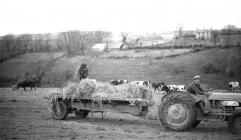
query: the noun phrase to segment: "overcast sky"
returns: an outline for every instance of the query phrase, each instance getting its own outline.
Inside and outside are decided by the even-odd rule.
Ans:
[[[9,33],[17,34],[26,33],[35,33],[58,32],[69,30],[105,30],[115,32],[129,32],[142,33],[149,32],[172,31],[176,29],[178,24],[182,24],[185,30],[193,30],[207,28],[219,29],[228,24],[232,24],[238,27],[241,27],[241,0],[0,0],[0,36]]]

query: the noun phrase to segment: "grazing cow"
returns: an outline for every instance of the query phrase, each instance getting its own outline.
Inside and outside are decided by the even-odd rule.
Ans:
[[[167,86],[170,90],[171,91],[185,91],[185,85],[167,85]]]
[[[124,79],[121,79],[117,80],[112,80],[110,81],[111,85],[118,85],[128,83],[128,81]]]
[[[150,84],[150,81],[148,80],[144,80],[146,81],[132,81],[131,84],[136,85],[147,86],[147,88]]]
[[[229,82],[229,89],[232,90],[239,90],[240,89],[239,82],[231,81],[233,82]]]
[[[17,88],[18,90],[21,86],[24,90],[25,91],[27,90],[24,88],[29,87],[32,88],[29,90],[31,91],[33,87],[34,89],[35,87],[35,91],[36,89],[36,84],[34,80],[24,80],[18,83],[17,84]]]

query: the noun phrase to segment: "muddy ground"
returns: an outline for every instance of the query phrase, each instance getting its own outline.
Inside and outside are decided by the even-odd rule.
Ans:
[[[38,88],[37,91],[26,92],[21,89],[17,91],[13,91],[9,88],[0,88],[0,140],[11,139],[76,139],[82,140],[101,139],[105,140],[108,139],[140,139],[147,140],[145,139],[176,140],[194,140],[198,139],[207,140],[221,139],[225,140],[232,139],[241,139],[233,134],[229,131],[225,122],[219,121],[215,121],[203,122],[195,128],[186,132],[181,132],[167,131],[161,124],[159,120],[145,120],[126,114],[106,113],[104,119],[101,118],[101,114],[93,114],[93,116],[89,115],[86,119],[76,119],[72,114],[68,116],[67,120],[53,120],[49,111],[47,102],[42,98],[52,89],[42,89]]]

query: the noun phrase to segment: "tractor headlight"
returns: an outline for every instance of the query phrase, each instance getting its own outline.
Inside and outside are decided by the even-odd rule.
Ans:
[[[222,106],[239,106],[239,103],[236,101],[223,101],[222,104]]]

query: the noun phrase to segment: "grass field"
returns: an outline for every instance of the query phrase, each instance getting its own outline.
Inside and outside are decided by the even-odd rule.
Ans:
[[[240,73],[241,65],[241,50],[236,48],[222,49],[215,48],[173,57],[168,57],[161,59],[156,59],[157,55],[152,55],[148,54],[150,57],[127,58],[123,57],[117,57],[114,59],[110,57],[77,56],[71,57],[63,57],[56,62],[52,71],[47,73],[42,81],[48,82],[52,76],[56,86],[62,86],[70,80],[72,80],[75,69],[82,63],[87,63],[89,67],[90,78],[96,79],[99,81],[107,82],[113,79],[126,79],[130,81],[135,80],[143,80],[147,79],[151,81],[163,81],[169,84],[187,84],[192,81],[192,77],[196,74],[202,75],[204,87],[209,88],[209,87],[216,88],[227,88],[228,81],[237,81],[241,82],[241,71]],[[20,74],[27,70],[31,65],[32,58],[38,58],[36,59],[46,58],[46,54],[26,54],[0,64],[0,75],[2,84],[5,80],[9,80],[7,85],[13,84],[17,78],[22,76]],[[137,51],[133,54],[144,53]],[[232,74],[228,74],[230,70]],[[148,51],[144,52],[148,53]]]
[[[103,120],[100,113],[89,114],[86,119],[77,119],[73,114],[69,114],[66,120],[54,120],[51,116],[49,109],[49,102],[43,99],[44,95],[52,91],[52,88],[39,88],[35,91],[24,91],[21,89],[17,91],[12,91],[11,88],[0,88],[0,140],[17,139],[25,140],[27,139],[36,140],[34,139],[59,140],[93,140],[98,139],[107,140],[111,140],[115,139],[120,140],[131,140],[135,139],[140,140],[237,140],[241,138],[234,135],[228,130],[227,123],[223,121],[216,120],[205,122],[207,121],[202,121],[198,126],[187,131],[181,132],[170,131],[164,128],[159,120],[151,120],[135,117],[129,114],[109,112],[105,113]]]
[[[154,58],[170,56],[177,55],[185,53],[192,51],[192,49],[165,49],[161,50],[141,49],[137,49],[133,50],[129,50],[119,51],[120,50],[113,51],[107,54],[101,56],[101,57],[108,58],[137,58],[150,57]]]

